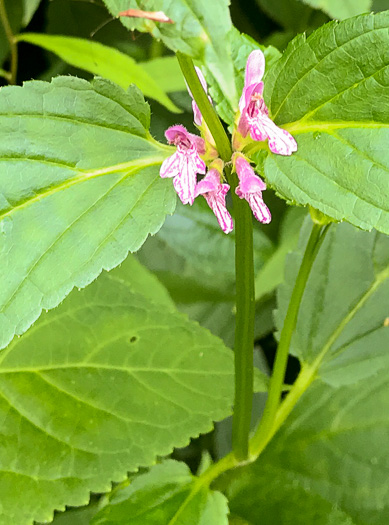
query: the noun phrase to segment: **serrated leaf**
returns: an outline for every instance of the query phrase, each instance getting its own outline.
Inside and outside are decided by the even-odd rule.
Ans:
[[[373,15],[362,16],[339,23],[333,22],[320,28],[307,39],[303,36],[297,37],[288,47],[282,58],[274,66],[265,79],[265,98],[269,104],[271,115],[277,124],[289,130],[298,141],[298,151],[290,157],[268,154],[264,162],[264,172],[267,179],[281,196],[302,205],[310,205],[337,220],[343,219],[364,229],[374,228],[389,234],[389,211],[387,205],[389,198],[389,159],[386,145],[389,138],[389,55],[381,52],[388,46],[389,12]]]
[[[66,36],[31,33],[24,33],[17,36],[17,40],[39,46],[58,55],[61,59],[71,65],[107,79],[113,81],[124,89],[128,88],[131,84],[135,84],[142,92],[146,96],[156,100],[172,112],[181,112],[171,101],[155,79],[147,73],[141,64],[137,64],[134,59],[114,48],[91,40]]]
[[[156,23],[149,20],[135,19],[121,17],[122,23],[128,28],[151,33],[154,38],[161,39],[165,45],[175,52],[179,51],[200,61],[209,68],[224,94],[234,107],[237,103],[237,96],[233,76],[233,66],[231,60],[231,53],[228,36],[232,26],[228,8],[229,0],[214,0],[210,3],[206,0],[103,0],[112,14],[116,16],[120,12],[130,9],[139,9],[147,11],[162,11],[175,22],[171,24]]]
[[[118,492],[111,498],[110,503],[101,510],[91,521],[91,525],[126,525],[130,522],[134,525],[174,525],[182,524],[211,525],[228,525],[227,517],[228,511],[227,500],[221,493],[212,491],[206,486],[195,486],[196,480],[186,464],[171,460],[155,466],[148,473],[135,478],[130,486]]]
[[[2,253],[0,304],[0,347],[4,347],[14,335],[23,333],[35,320],[43,309],[54,308],[75,286],[81,288],[96,278],[103,268],[110,269],[119,264],[130,251],[136,251],[150,233],[158,231],[167,215],[174,211],[175,197],[171,182],[160,179],[158,166],[169,152],[150,138],[147,129],[149,122],[149,108],[139,91],[134,86],[126,93],[108,81],[97,79],[91,84],[83,80],[70,77],[58,77],[50,83],[38,82],[27,83],[24,87],[5,87],[0,90],[0,220],[0,249]]]
[[[389,329],[386,325],[386,319],[389,315],[388,305],[389,287],[389,238],[381,234],[364,232],[343,224],[338,226],[332,225],[313,267],[301,305],[296,329],[292,339],[291,350],[303,363],[316,369],[322,379],[332,385],[337,386],[356,382],[363,378],[370,377],[389,366]],[[285,284],[279,288],[279,309],[276,316],[277,326],[281,327],[301,259],[302,241],[299,252],[288,257],[286,280]]]
[[[388,368],[384,367],[373,379],[366,378],[353,385],[339,388],[333,388],[317,380],[305,393],[284,425],[255,464],[247,469],[231,486],[228,494],[232,511],[255,523],[287,525],[298,522],[321,525],[387,525],[389,518],[388,457],[389,443],[389,395]]]
[[[342,20],[343,19],[355,16],[370,11],[372,7],[372,0],[354,0],[350,1],[346,0],[299,0],[316,9],[320,9],[333,18]]]
[[[128,471],[153,464],[157,457],[169,454],[175,446],[185,446],[190,438],[211,430],[213,421],[230,415],[233,398],[233,353],[217,338],[182,315],[171,311],[163,304],[153,303],[144,296],[130,291],[145,277],[131,265],[126,271],[125,262],[121,268],[101,276],[96,282],[81,292],[74,291],[61,305],[39,319],[25,335],[13,341],[0,356],[0,439],[2,444],[0,456],[0,489],[2,494],[0,520],[8,525],[30,525],[34,521],[50,521],[54,509],[63,510],[65,505],[78,506],[88,503],[89,492],[109,492],[111,481],[124,481]]]

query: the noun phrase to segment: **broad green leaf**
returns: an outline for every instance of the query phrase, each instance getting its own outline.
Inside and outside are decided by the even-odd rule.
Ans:
[[[304,0],[279,0],[275,2],[272,0],[256,0],[265,13],[287,30],[295,32],[294,34],[304,31],[308,28],[318,27],[322,24],[328,21],[328,17],[321,12],[313,9],[307,5],[304,5]],[[306,4],[311,3],[307,0]],[[340,3],[345,0],[340,0]]]
[[[155,79],[146,72],[141,65],[136,63],[134,59],[112,47],[90,40],[65,36],[51,35],[32,33],[23,33],[17,37],[18,41],[27,42],[41,47],[56,54],[63,60],[69,64],[112,81],[126,90],[133,83],[142,91],[145,96],[155,99],[172,112],[181,112],[171,101]]]
[[[314,263],[301,304],[295,333],[292,340],[292,351],[302,362],[304,372],[316,378],[311,386],[300,381],[300,389],[303,394],[289,417],[255,464],[233,482],[229,493],[232,511],[255,523],[288,525],[300,521],[322,525],[387,525],[389,518],[389,489],[387,481],[389,470],[389,402],[388,359],[389,337],[388,308],[389,286],[389,238],[381,234],[363,232],[346,224],[332,225]],[[310,227],[307,221],[301,240],[300,250],[288,257],[286,281],[279,289],[278,327],[281,326],[301,259],[301,255]]]
[[[389,473],[389,393],[388,370],[387,365],[372,378],[365,378],[352,385],[334,388],[318,380],[307,390],[286,422],[256,463],[232,483],[228,492],[231,510],[256,524],[266,525],[300,523],[320,525],[386,525],[389,521],[389,487],[387,482]]]
[[[238,100],[233,75],[233,65],[231,59],[231,50],[228,36],[232,26],[228,8],[229,0],[183,0],[103,0],[112,14],[116,16],[121,12],[131,8],[149,11],[162,11],[173,20],[173,24],[156,23],[149,20],[121,17],[122,23],[128,28],[150,33],[154,38],[161,39],[165,45],[175,52],[180,51],[200,61],[211,71],[225,97],[232,106],[236,106]]]
[[[316,9],[320,9],[333,18],[342,20],[343,19],[355,16],[370,11],[372,7],[372,0],[303,0],[299,0]]]
[[[70,77],[58,77],[50,83],[32,82],[21,87],[5,87],[0,90],[0,249],[3,255],[0,278],[2,284],[0,294],[0,347],[4,347],[14,335],[23,333],[36,319],[43,309],[54,308],[75,287],[83,288],[98,276],[102,269],[111,269],[120,263],[130,251],[138,250],[149,234],[158,231],[167,215],[175,209],[175,196],[171,181],[159,178],[159,165],[170,151],[152,140],[148,133],[149,108],[139,91],[133,86],[127,93],[108,81],[97,79],[92,83]]]
[[[133,255],[129,254],[122,264],[109,274],[109,279],[129,287],[131,292],[140,294],[144,296],[149,300],[162,306],[169,311],[176,311],[175,305],[166,289],[161,283],[158,278],[137,260]]]
[[[175,56],[166,56],[153,59],[139,64],[162,90],[168,93],[179,91],[186,91],[186,86],[185,81],[177,60]]]
[[[260,45],[249,36],[241,33],[234,27],[229,34],[229,38],[231,49],[231,57],[233,65],[233,72],[236,89],[236,92],[240,95],[243,89],[245,69],[248,56],[254,49],[261,49],[264,53],[266,60],[266,67],[269,68],[280,58],[281,54],[277,49],[271,46],[265,47]],[[213,70],[209,67],[205,73],[209,83],[209,91],[218,113],[223,120],[231,126],[234,121],[236,112],[238,108],[237,104],[232,104],[225,96],[223,91],[215,80]]]
[[[152,468],[149,472],[136,478],[128,487],[116,493],[111,500],[91,521],[91,525],[126,525],[130,523],[134,525],[176,525],[180,524],[207,525],[228,525],[227,516],[228,512],[227,499],[219,492],[212,491],[206,486],[196,486],[197,478],[192,475],[187,465],[176,461],[169,460]]]
[[[338,226],[332,225],[313,267],[301,305],[295,333],[292,339],[291,351],[305,364],[319,370],[320,377],[329,384],[337,386],[356,382],[363,378],[369,377],[374,378],[379,371],[389,368],[389,329],[386,325],[389,314],[388,308],[389,286],[389,238],[381,234],[364,232],[343,224]],[[288,257],[287,266],[286,283],[279,288],[279,310],[277,314],[277,325],[281,328],[302,255],[303,243],[301,243],[300,252]]]
[[[235,273],[234,268],[235,232],[225,235],[221,230],[214,216],[204,202],[197,200],[192,207],[178,205],[175,215],[168,218],[160,232],[154,237],[149,238],[138,255],[142,263],[152,270],[167,288],[178,308],[222,338],[228,346],[232,346],[234,337],[234,293]],[[272,243],[260,230],[254,230],[255,266],[258,271],[270,256],[273,250]]]
[[[31,525],[33,521],[49,521],[54,509],[63,510],[65,505],[80,506],[88,503],[90,491],[98,493],[110,491],[112,481],[119,482],[126,479],[128,471],[153,464],[157,457],[169,454],[175,446],[185,446],[190,438],[211,430],[214,421],[230,415],[233,398],[233,353],[217,338],[181,314],[172,312],[163,304],[154,303],[132,289],[138,289],[139,272],[131,264],[126,272],[126,261],[121,268],[100,276],[98,280],[81,292],[74,291],[59,307],[42,316],[29,331],[20,338],[16,338],[0,356],[0,437],[2,445],[0,455],[0,483],[1,499],[0,522],[9,525]]]
[[[389,138],[389,87],[387,79],[389,72],[389,56],[382,52],[389,44],[389,12],[354,18],[341,23],[332,22],[319,29],[307,39],[303,36],[297,37],[288,47],[282,58],[277,62],[266,77],[264,95],[269,107],[271,116],[277,124],[289,130],[298,141],[298,151],[290,157],[264,153],[259,155],[259,169],[263,169],[267,180],[282,197],[302,205],[310,205],[337,220],[345,220],[364,229],[374,228],[389,234],[389,157],[386,145]],[[256,147],[263,148],[265,143],[258,143]]]
[[[257,274],[255,280],[255,296],[256,302],[275,290],[279,284],[283,281],[285,262],[287,254],[293,250],[297,245],[301,226],[307,211],[305,209],[292,207],[286,212],[281,229],[280,240],[276,249]]]

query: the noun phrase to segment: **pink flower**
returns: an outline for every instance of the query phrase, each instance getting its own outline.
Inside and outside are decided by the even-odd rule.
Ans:
[[[238,126],[238,130],[244,138],[249,132],[252,139],[256,141],[263,141],[268,139],[269,149],[274,153],[288,156],[297,150],[297,143],[291,134],[275,125],[268,115],[268,109],[264,101],[263,96],[264,85],[262,79],[265,67],[265,59],[261,50],[254,50],[249,55],[246,66],[245,81],[243,92],[239,104],[241,115]]]
[[[239,180],[239,184],[235,191],[239,198],[244,199],[249,203],[254,215],[259,222],[267,224],[271,222],[271,215],[269,210],[262,198],[262,191],[266,190],[266,185],[261,178],[257,176],[247,160],[240,155],[236,157],[235,163],[235,167]]]
[[[196,187],[195,194],[196,198],[200,194],[204,196],[210,208],[211,208],[215,215],[223,232],[227,234],[233,230],[233,222],[231,216],[226,208],[225,199],[230,187],[228,184],[221,184],[220,179],[220,175],[217,169],[210,169],[204,179],[199,182]]]
[[[194,121],[197,126],[201,126],[202,124],[202,115],[198,106],[193,97],[188,85],[187,86],[188,92],[192,99],[192,108],[194,115]],[[200,69],[196,66],[195,69],[198,76],[201,84],[206,94],[208,94],[208,90],[206,81]],[[211,104],[212,104],[212,100],[210,96],[208,96],[208,98]]]
[[[197,173],[205,174],[206,170],[206,165],[199,155],[205,153],[205,143],[203,139],[195,135],[188,132],[184,126],[180,125],[175,125],[166,130],[165,135],[169,143],[176,145],[177,151],[163,162],[160,171],[161,178],[173,177],[173,185],[179,197],[183,204],[191,203],[192,206],[195,196],[195,188],[197,180]]]

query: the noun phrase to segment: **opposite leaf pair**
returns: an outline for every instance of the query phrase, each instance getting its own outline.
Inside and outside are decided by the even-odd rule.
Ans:
[[[192,103],[195,123],[200,130],[202,137],[189,133],[183,125],[176,125],[169,128],[165,133],[168,143],[176,145],[177,151],[163,162],[160,172],[162,178],[173,177],[174,188],[183,204],[192,204],[198,195],[203,195],[217,218],[220,226],[225,233],[231,232],[233,228],[232,218],[226,207],[225,198],[231,186],[223,182],[223,173],[224,163],[218,158],[218,153],[208,128],[194,99]],[[236,147],[232,159],[233,168],[239,178],[239,184],[235,191],[239,198],[247,200],[257,220],[263,223],[269,223],[272,215],[262,199],[262,192],[266,189],[266,185],[261,178],[256,175],[247,158],[240,152],[247,143],[246,137],[255,141],[269,140],[269,148],[273,153],[289,156],[298,149],[295,139],[285,130],[278,128],[268,116],[268,111],[262,95],[264,86],[262,80],[265,67],[265,59],[261,50],[254,50],[247,59],[244,88],[239,104],[239,112],[236,120],[238,124],[233,133],[233,144],[242,144]],[[200,69],[196,68],[201,84],[207,94],[207,86]],[[210,159],[209,171],[205,172],[207,167],[204,159]],[[197,184],[197,174],[206,176]]]

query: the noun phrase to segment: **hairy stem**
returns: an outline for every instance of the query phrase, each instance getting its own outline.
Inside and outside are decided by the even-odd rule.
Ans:
[[[235,357],[235,397],[233,421],[233,452],[238,461],[245,461],[248,456],[253,390],[253,366],[254,320],[255,310],[252,215],[248,203],[238,198],[234,191],[237,185],[237,176],[231,173],[229,164],[225,170],[226,177],[231,187],[235,216],[235,260],[236,282],[236,324],[234,353]],[[224,162],[230,162],[232,154],[231,143],[214,108],[210,103],[194,68],[192,60],[187,56],[177,52],[177,57],[184,76],[192,94],[213,137],[220,156]]]
[[[276,431],[279,427],[277,413],[280,406],[282,392],[290,345],[293,333],[296,326],[299,309],[309,275],[314,261],[328,229],[329,225],[324,226],[319,224],[313,223],[312,230],[305,251],[290,300],[283,326],[278,347],[272,376],[270,380],[268,396],[263,415],[256,431],[250,443],[250,453],[255,457],[259,455],[266,446]],[[285,399],[285,404],[290,405],[288,398],[292,399],[294,390],[293,386],[290,392]],[[291,406],[292,409],[298,397]],[[285,420],[281,418],[281,423]]]
[[[17,42],[14,36],[7,14],[5,6],[4,0],[0,0],[0,19],[4,29],[6,37],[9,43],[11,55],[11,66],[9,76],[6,77],[10,84],[15,85],[16,81],[18,62],[18,53]]]

